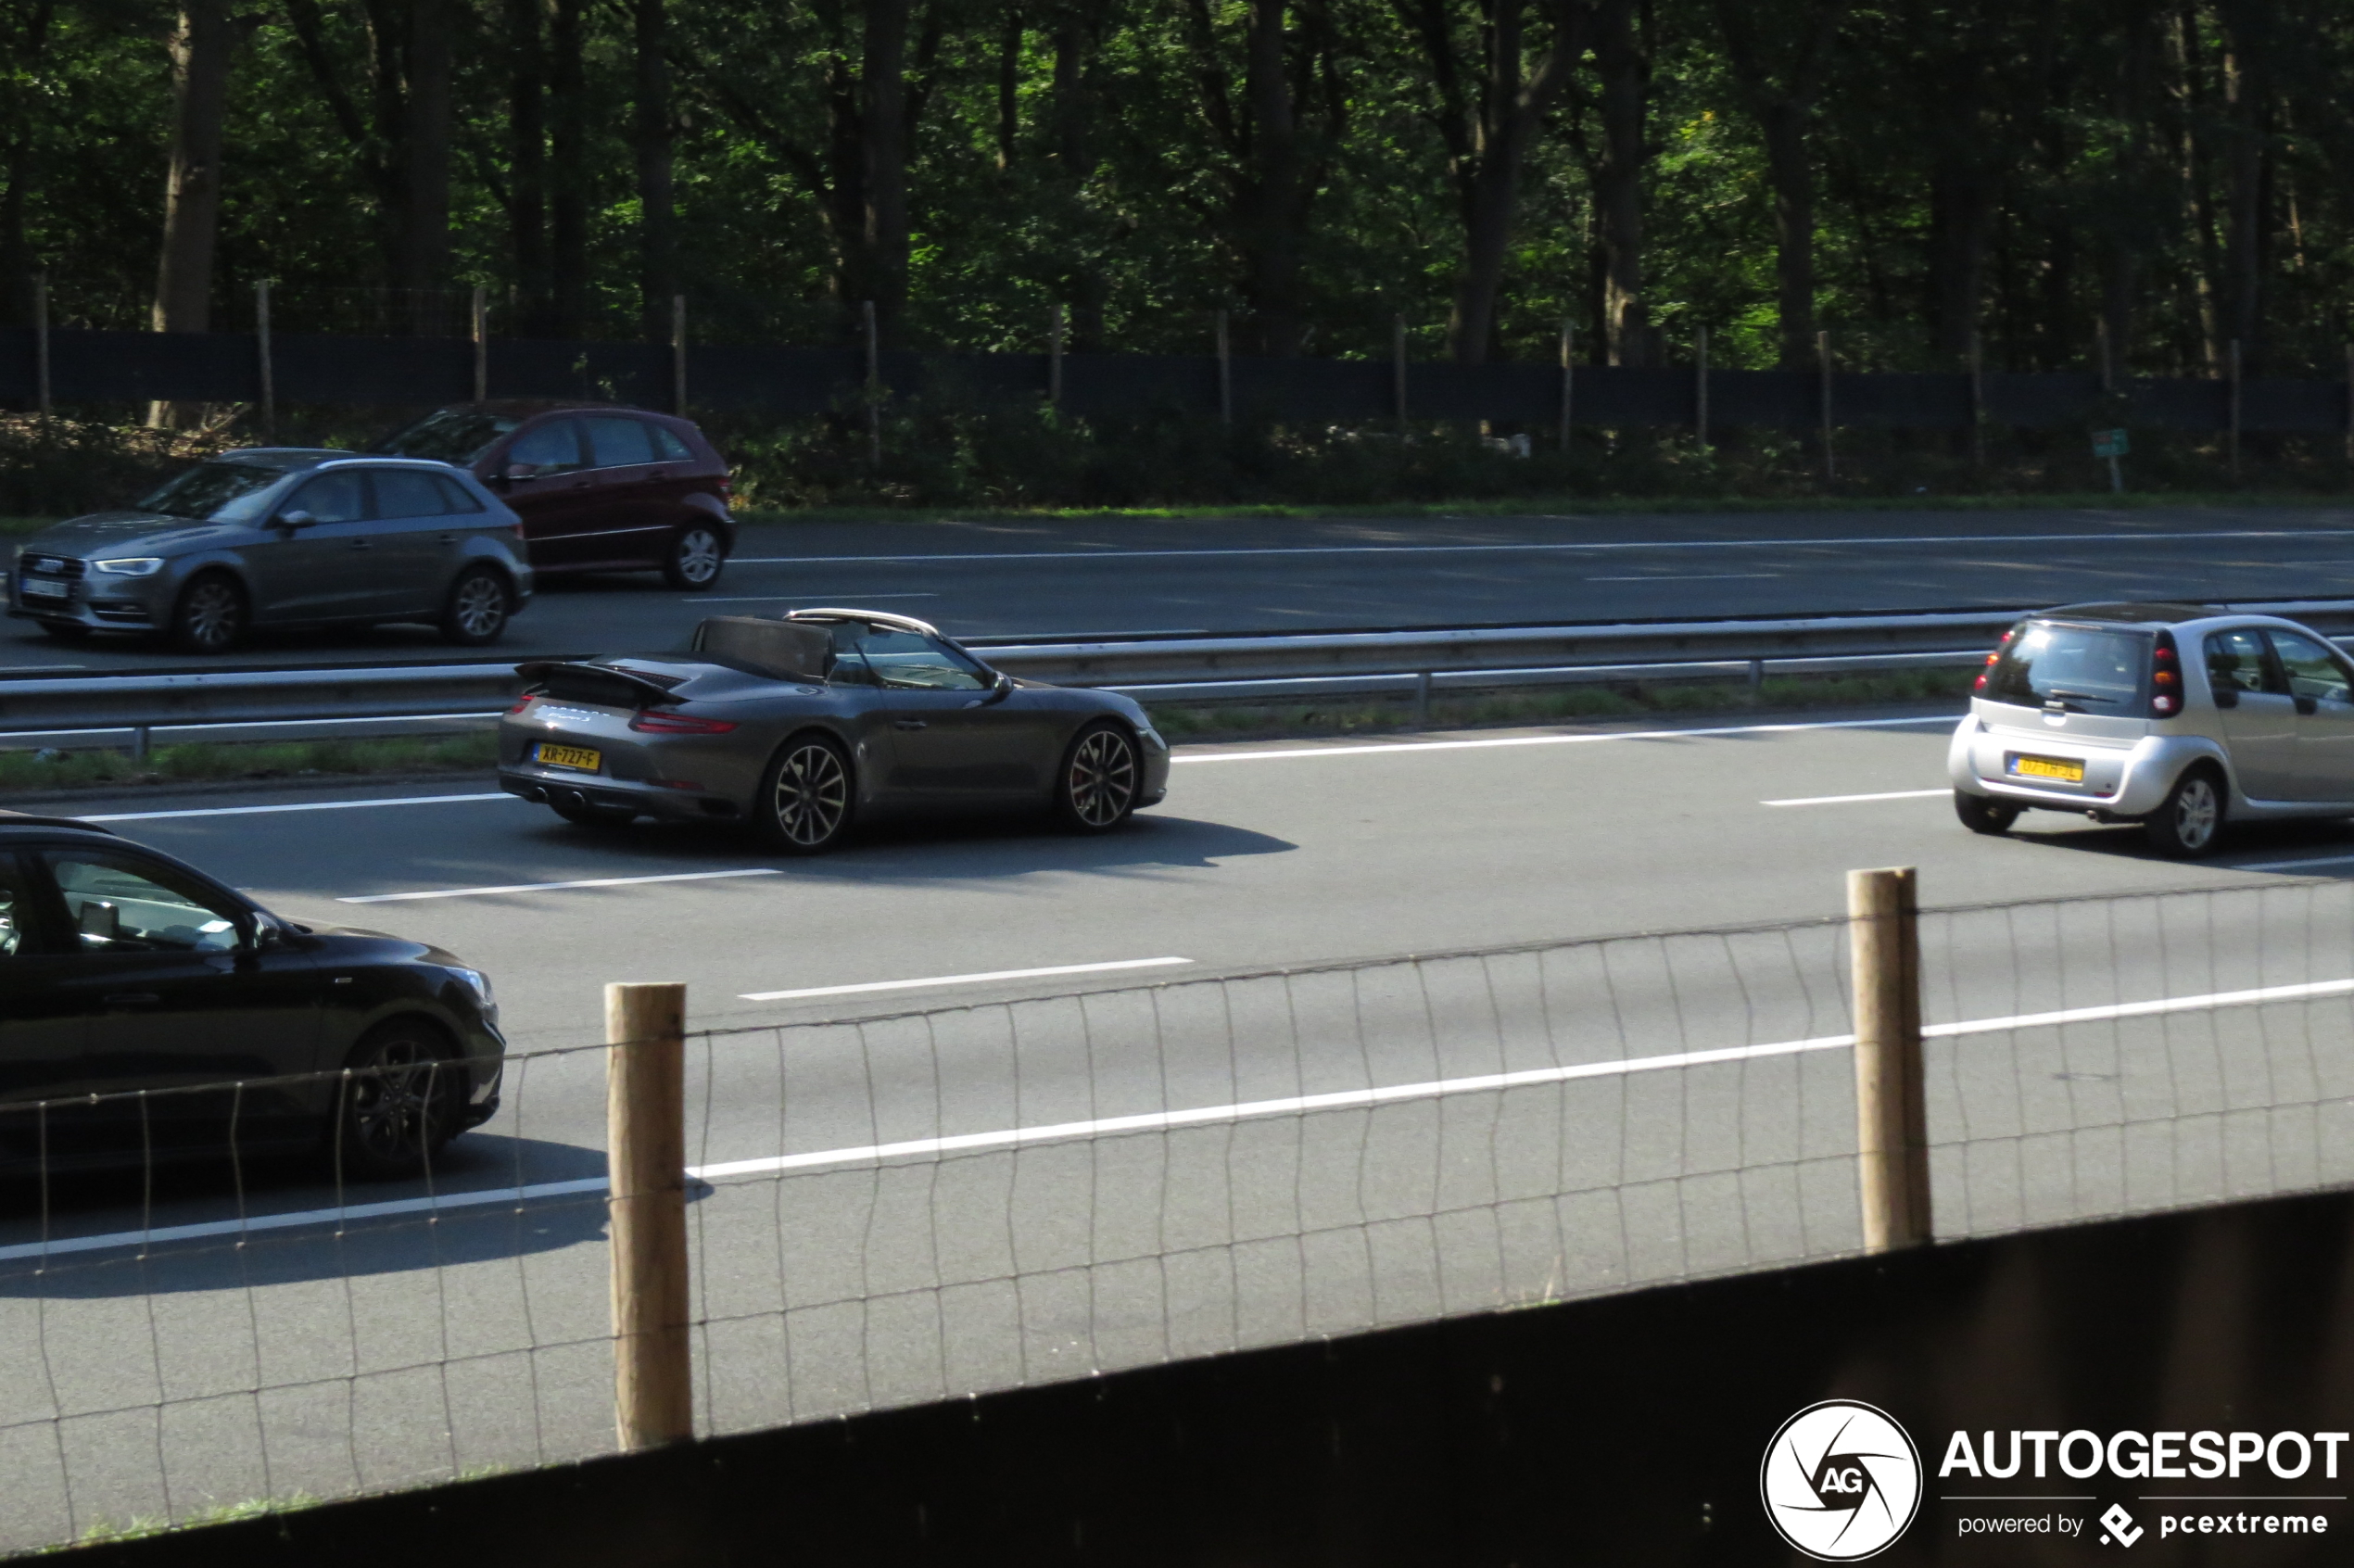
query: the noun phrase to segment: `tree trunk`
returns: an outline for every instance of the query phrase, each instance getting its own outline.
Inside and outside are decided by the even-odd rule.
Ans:
[[[1766,149],[1769,182],[1772,186],[1777,245],[1776,272],[1780,367],[1787,370],[1807,368],[1816,359],[1814,219],[1811,164],[1804,133],[1807,107],[1784,100],[1763,107],[1758,117]]]
[[[169,45],[174,76],[173,116],[161,255],[151,326],[157,332],[200,332],[207,331],[221,193],[221,163],[225,100],[236,33],[224,0],[187,0]]]
[[[1092,130],[1100,101],[1090,65],[1101,19],[1101,0],[1067,0],[1056,11],[1053,28],[1052,124],[1053,171],[1077,229],[1081,191],[1096,168]],[[1109,284],[1097,259],[1083,242],[1073,245],[1073,260],[1062,283],[1071,310],[1069,347],[1085,351],[1102,346]]]
[[[905,64],[910,15],[910,0],[868,0],[865,7],[864,55],[861,70],[859,114],[864,199],[861,226],[867,289],[863,297],[874,302],[880,338],[890,347],[902,342],[908,282],[908,221],[906,183]]]
[[[588,221],[589,171],[587,165],[588,103],[583,56],[582,0],[551,0],[549,14],[551,174],[551,285],[553,325],[558,337],[579,338],[586,334],[588,299]]]
[[[1010,171],[1015,161],[1019,130],[1019,94],[1021,57],[1025,31],[1020,9],[1009,6],[1004,18],[998,44],[996,69],[996,167],[1001,173]]]
[[[1930,184],[1930,306],[1937,348],[1958,359],[1967,355],[1979,321],[1986,254],[1996,193],[1992,175],[1968,163],[1949,161],[1932,171]]]
[[[510,171],[507,207],[513,255],[515,322],[511,329],[530,336],[550,335],[552,279],[547,226],[546,66],[540,22],[541,0],[505,0],[505,19],[510,62],[508,128]]]
[[[1646,140],[1651,62],[1636,28],[1636,0],[1601,0],[1595,7],[1595,47],[1604,146],[1594,182],[1603,258],[1603,321],[1607,362],[1615,365],[1648,365],[1653,360],[1652,335],[1643,287],[1642,178],[1653,150]]]
[[[447,286],[450,249],[451,74],[450,16],[445,0],[410,0],[406,57],[404,212],[401,216],[399,285],[407,293],[410,333],[415,335],[443,335],[450,329],[437,296]]]
[[[29,12],[19,33],[10,79],[4,87],[6,110],[5,195],[0,195],[0,319],[25,325],[32,324],[36,270],[28,233],[29,198],[35,175],[33,138],[37,100],[31,81],[44,60],[54,8],[53,0],[39,0]]]
[[[2267,201],[2271,104],[2260,56],[2244,32],[2237,31],[2221,63],[2226,109],[2230,123],[2225,141],[2226,225],[2221,288],[2223,337],[2240,342],[2243,367],[2252,369],[2262,360],[2265,347],[2264,292],[2269,205]]]
[[[1305,328],[1299,295],[1301,206],[1301,164],[1290,83],[1285,68],[1285,0],[1250,0],[1247,19],[1245,99],[1249,129],[1250,172],[1244,191],[1242,222],[1247,260],[1245,294],[1252,310],[1259,352],[1278,358],[1298,354]]]
[[[667,341],[671,333],[673,298],[680,292],[674,174],[674,134],[666,53],[667,19],[665,0],[633,0],[635,70],[634,142],[640,210],[639,232],[642,335],[651,342]]]

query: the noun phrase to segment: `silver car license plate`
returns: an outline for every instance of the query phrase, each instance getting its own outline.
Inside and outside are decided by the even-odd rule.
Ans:
[[[26,599],[65,600],[70,597],[71,587],[69,583],[29,577],[20,578],[20,591]]]

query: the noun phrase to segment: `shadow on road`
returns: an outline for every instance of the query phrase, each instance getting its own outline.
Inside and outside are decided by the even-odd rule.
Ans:
[[[607,1210],[602,1190],[463,1204],[449,1201],[468,1193],[535,1184],[603,1178],[604,1153],[561,1144],[473,1134],[451,1145],[432,1186],[441,1204],[371,1216],[371,1206],[414,1203],[429,1196],[424,1182],[348,1185],[340,1196],[349,1212],[337,1223],[335,1187],[321,1182],[315,1163],[248,1170],[241,1206],[249,1221],[301,1215],[303,1223],[238,1232],[238,1182],[226,1166],[191,1165],[158,1172],[155,1209],[144,1218],[137,1170],[62,1178],[52,1184],[46,1232],[51,1243],[103,1236],[114,1244],[95,1250],[0,1258],[0,1297],[65,1299],[169,1294],[399,1273],[523,1258],[603,1239]],[[29,1248],[44,1237],[39,1188],[14,1181],[0,1190],[0,1249]],[[141,1241],[143,1224],[161,1233],[201,1226],[205,1233]],[[709,1191],[690,1188],[691,1202]]]

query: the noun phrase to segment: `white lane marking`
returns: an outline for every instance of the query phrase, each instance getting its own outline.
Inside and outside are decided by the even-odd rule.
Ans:
[[[690,1174],[707,1181],[924,1155],[953,1153],[1340,1109],[1369,1108],[1386,1104],[1766,1058],[1851,1047],[1853,1033],[1778,1043],[1492,1074],[926,1139],[702,1166]],[[2320,995],[2354,993],[2354,979],[2104,1005],[1928,1026],[1924,1036],[1951,1038],[2061,1024],[2253,1005]]]
[[[1595,583],[1677,583],[1720,580],[1755,580],[1779,578],[1783,573],[1760,573],[1694,574],[1687,575],[1656,574],[1652,575],[1587,576],[1584,581]]]
[[[1206,755],[1172,756],[1172,764],[1207,764],[1295,758],[1377,754],[1405,754],[1470,749],[1646,740],[1837,729],[1937,725],[1950,727],[1957,722],[1958,714],[1930,717],[1770,724],[1588,734],[1514,737],[1474,740],[1416,741],[1225,752]]]
[[[1195,961],[1183,957],[1165,956],[1152,958],[1028,968],[929,978],[809,988],[740,994],[740,999],[759,1002],[898,991],[1080,974],[1132,970],[1188,965]]]
[[[598,1176],[512,1187],[475,1190],[310,1210],[251,1216],[245,1218],[0,1246],[0,1261],[216,1237],[524,1201],[546,1197],[605,1193],[608,1178]]]
[[[1407,546],[1319,546],[1166,550],[1126,550],[1114,547],[1097,550],[1014,552],[968,551],[945,553],[768,558],[730,557],[733,564],[922,563],[1059,560],[1136,560],[1270,556],[1533,552],[1595,552],[1629,550],[1932,545],[2001,546],[2086,542],[2354,537],[2354,529],[2128,532],[2010,536],[1896,536],[1854,538],[1827,537],[1786,539],[1688,540],[1478,543]]]
[[[374,799],[355,801],[285,803],[273,805],[171,810],[83,816],[77,820],[100,823],[320,811],[510,800],[518,802],[520,798],[502,790],[478,793]]]
[[[2221,866],[2217,868],[2244,871],[2291,871],[2309,866],[2323,866],[2354,863],[2354,854],[2286,861]]]
[[[1949,789],[1917,790],[1816,797],[1766,800],[1759,803],[1770,807],[1785,807],[1931,798],[1950,795],[1953,791]]]
[[[907,1157],[963,1152],[1387,1104],[1850,1048],[1853,1033],[1775,1043],[1639,1057],[1019,1128],[710,1164],[688,1169],[688,1177],[705,1182]],[[323,1224],[605,1191],[605,1177],[443,1194],[442,1195],[0,1246],[0,1261]],[[2354,978],[2016,1015],[1926,1026],[1927,1038],[1956,1038],[2065,1024],[2252,1005],[2354,993]]]
[[[420,891],[373,895],[340,897],[335,902],[359,904],[627,886],[783,875],[777,867],[737,869],[636,876],[537,883]]]

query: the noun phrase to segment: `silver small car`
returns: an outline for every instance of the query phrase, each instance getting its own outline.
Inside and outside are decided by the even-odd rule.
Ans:
[[[2162,854],[2195,857],[2215,849],[2228,822],[2354,816],[2354,664],[2324,636],[2292,621],[2181,603],[2072,605],[2030,616],[2009,630],[1978,678],[1971,712],[1954,733],[1947,760],[1957,815],[1974,832],[2002,833],[2029,808],[2080,813],[2103,822],[2139,822]]]
[[[180,474],[130,510],[90,514],[49,527],[18,547],[8,584],[8,614],[36,620],[51,636],[74,640],[99,630],[162,634],[188,653],[215,653],[233,648],[255,626],[418,621],[437,625],[448,641],[474,647],[495,642],[533,591],[533,574],[516,514],[469,473],[440,462],[361,456],[334,449],[258,449],[229,452]]]

